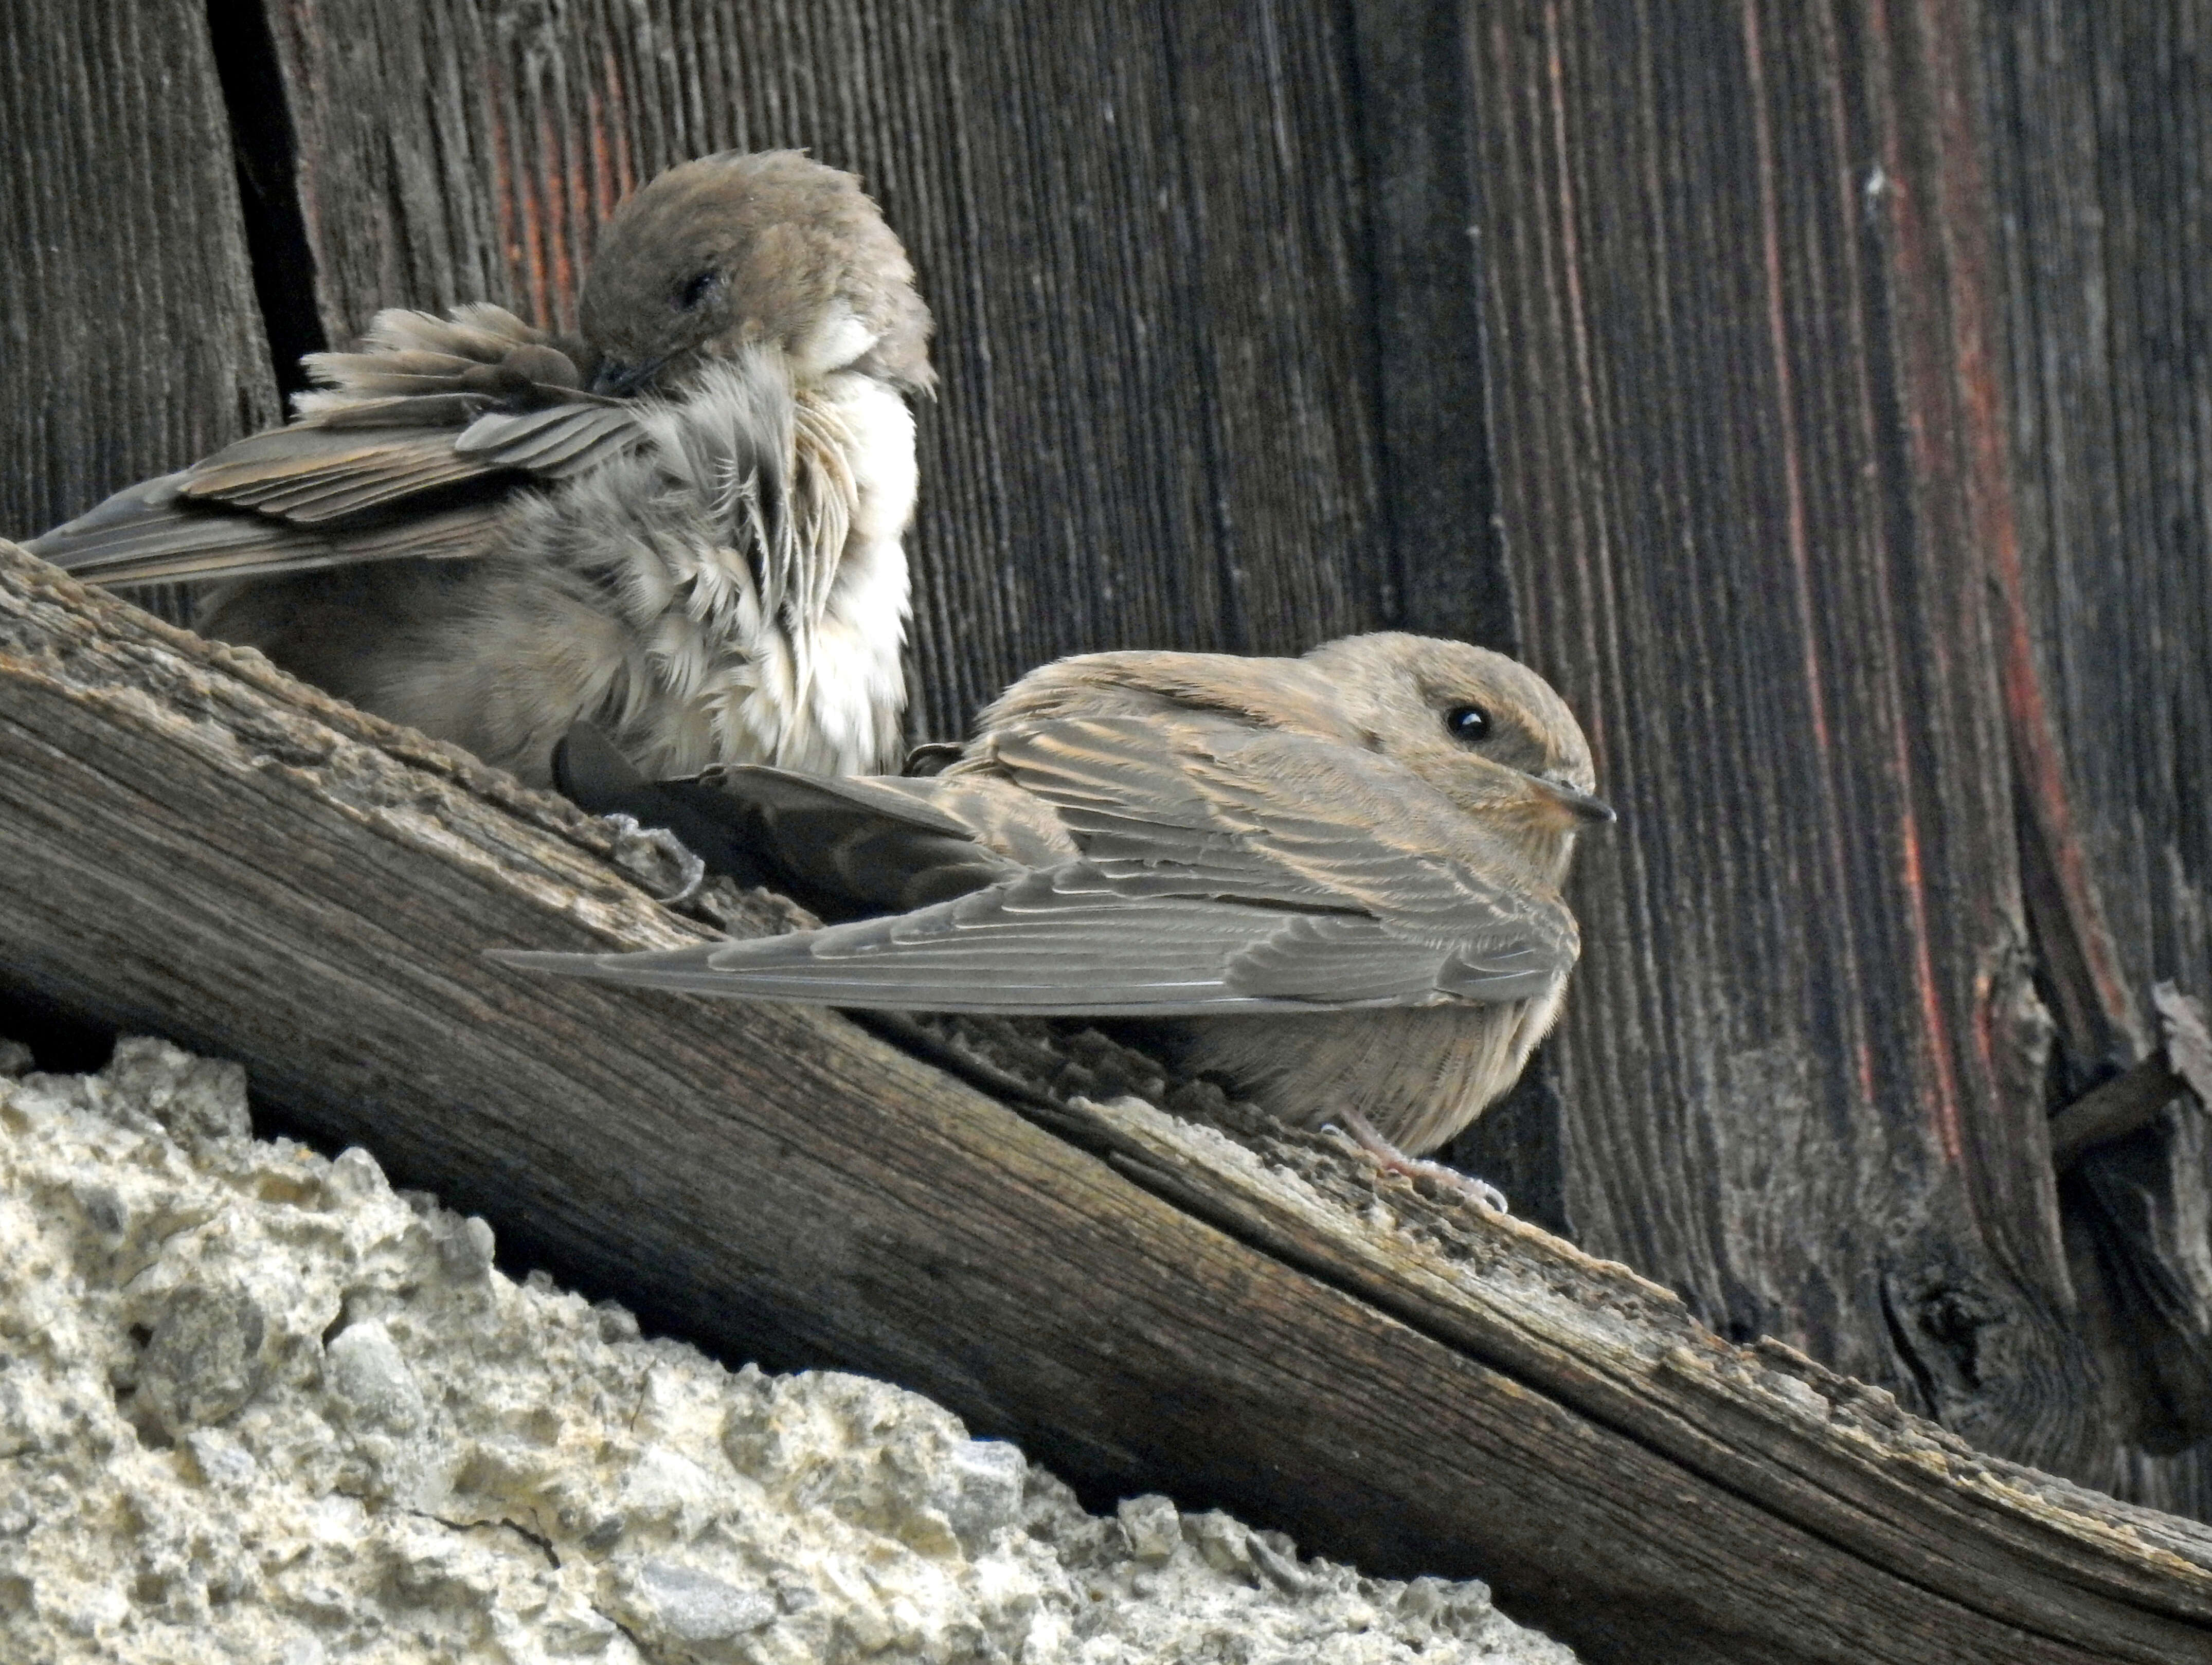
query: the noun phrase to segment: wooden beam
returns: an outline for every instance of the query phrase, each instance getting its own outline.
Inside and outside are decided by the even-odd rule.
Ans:
[[[246,1062],[262,1102],[324,1139],[368,1143],[398,1176],[492,1218],[510,1253],[543,1259],[730,1357],[846,1364],[926,1391],[1100,1493],[1157,1487],[1293,1530],[1308,1547],[1389,1574],[1482,1572],[1511,1610],[1604,1661],[2212,1661],[2212,1534],[1988,1457],[1778,1346],[1733,1347],[1696,1326],[1674,1297],[1526,1226],[1435,1206],[1314,1136],[1278,1137],[1231,1105],[1205,1127],[1135,1096],[1206,1101],[1094,1037],[938,1021],[912,1026],[938,1053],[1010,1088],[995,1097],[833,1014],[645,994],[510,971],[483,958],[485,947],[665,946],[705,928],[661,908],[610,858],[637,860],[605,823],[95,592],[0,544],[0,892],[6,975],[82,1012]]]

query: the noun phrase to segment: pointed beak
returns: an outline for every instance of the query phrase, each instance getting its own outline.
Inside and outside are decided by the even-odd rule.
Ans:
[[[641,366],[610,360],[603,362],[597,369],[590,390],[592,393],[608,397],[626,397],[647,384],[667,362],[667,355]]]
[[[1551,777],[1537,776],[1535,781],[1547,794],[1578,818],[1593,823],[1608,823],[1618,820],[1617,811],[1604,800]]]

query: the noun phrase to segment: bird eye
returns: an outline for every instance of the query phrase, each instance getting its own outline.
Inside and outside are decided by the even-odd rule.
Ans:
[[[680,310],[691,310],[696,308],[706,300],[719,283],[719,275],[715,270],[708,270],[699,272],[686,282],[676,294],[675,301]]]
[[[1487,736],[1491,725],[1490,716],[1481,708],[1472,705],[1461,705],[1449,708],[1444,714],[1445,727],[1451,737],[1463,743],[1471,744],[1481,741]]]

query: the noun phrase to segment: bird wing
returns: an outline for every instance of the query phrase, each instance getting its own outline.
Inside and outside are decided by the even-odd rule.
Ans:
[[[547,336],[496,307],[462,307],[447,319],[397,310],[379,315],[361,352],[313,354],[305,362],[323,390],[302,396],[293,423],[243,439],[184,471],[129,488],[27,545],[35,554],[87,579],[109,584],[267,574],[370,560],[477,554],[509,495],[529,484],[562,480],[642,441],[635,407],[585,393],[577,359]]]
[[[555,782],[570,799],[597,814],[628,814],[641,824],[669,829],[714,872],[746,884],[770,884],[827,919],[904,910],[973,890],[1020,873],[1022,866],[978,842],[979,827],[990,824],[988,811],[974,823],[931,801],[955,782],[809,775],[763,765],[725,766],[687,780],[647,781],[592,725],[579,723],[555,750]],[[1012,787],[992,784],[1048,817],[1050,812]]]
[[[705,779],[750,817],[781,883],[816,911],[831,918],[910,910],[1020,878],[1028,869],[978,838],[988,816],[965,816],[953,794],[958,783],[884,777],[823,777],[756,764],[712,769]],[[1000,793],[1022,800],[1018,790],[998,784]]]
[[[1572,964],[1578,945],[1573,919],[1556,895],[1481,860],[1479,829],[1409,772],[1363,750],[1224,720],[1130,719],[1056,720],[997,738],[992,752],[1014,783],[1053,806],[1083,853],[911,912],[789,936],[635,955],[500,955],[511,963],[651,986],[859,1007],[1134,1017],[1316,1010],[1528,998],[1547,990]]]

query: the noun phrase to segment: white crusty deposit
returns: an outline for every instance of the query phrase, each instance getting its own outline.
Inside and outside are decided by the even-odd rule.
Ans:
[[[28,1060],[0,1042],[0,1657],[21,1665],[69,1661],[196,1662],[501,1661],[1010,1662],[1009,1665],[1522,1661],[1567,1665],[1567,1650],[1501,1618],[1480,1583],[1386,1583],[1297,1556],[1287,1539],[1148,1496],[1122,1503],[1117,1518],[1086,1516],[1063,1485],[920,1396],[854,1376],[728,1371],[683,1344],[641,1339],[628,1313],[495,1270],[489,1229],[393,1190],[363,1151],[327,1160],[294,1143],[251,1139],[241,1071],[134,1040],[96,1077],[15,1076]]]

